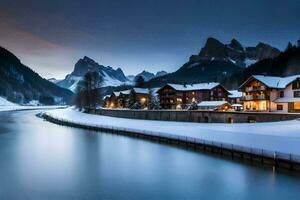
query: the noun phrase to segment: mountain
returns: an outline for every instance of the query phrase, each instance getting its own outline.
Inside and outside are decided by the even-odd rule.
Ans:
[[[154,78],[155,76],[155,74],[144,70],[145,71],[143,71],[140,73],[136,75],[134,81],[138,76],[142,76],[146,82],[147,81],[148,81]]]
[[[42,104],[52,104],[69,103],[73,93],[68,90],[61,88],[47,80],[42,78],[36,73],[26,66],[22,64],[20,60],[13,54],[4,48],[0,47],[0,96],[4,96],[10,101],[17,103],[26,104],[32,101],[38,101]]]
[[[280,50],[265,43],[260,42],[254,47],[243,47],[241,43],[233,38],[229,44],[224,44],[218,40],[214,38],[208,38],[204,46],[201,50],[198,55],[192,55],[189,61],[212,60],[225,61],[229,61],[241,67],[246,67],[260,60],[269,58],[273,58],[277,56],[281,53]]]
[[[83,77],[86,73],[90,71],[97,72],[103,77],[103,82],[102,86],[104,87],[109,86],[117,86],[125,84],[131,84],[131,81],[124,75],[123,71],[119,68],[116,69],[116,70],[109,66],[105,67],[105,66],[99,64],[92,59],[86,56],[85,57],[81,59],[75,64],[73,72],[65,77],[65,79],[57,82],[58,86],[69,89],[74,92],[76,88],[78,83]]]
[[[283,76],[300,75],[300,45],[297,47],[292,47],[281,53],[277,56],[273,58],[268,58],[261,60],[245,69],[241,71],[235,73],[225,78],[222,82],[228,89],[232,89],[236,88],[243,83],[246,79],[252,75],[259,75],[278,76],[285,77]]]
[[[130,75],[126,76],[128,80],[129,80],[134,83],[138,76],[142,76],[146,82],[147,81],[148,81],[154,78],[166,75],[168,73],[164,71],[160,71],[156,72],[156,74],[149,72],[145,70],[140,73],[136,75]]]
[[[163,85],[167,83],[173,83],[184,84],[182,83],[190,84],[192,83],[220,81],[225,77],[234,73],[235,72],[242,70],[242,68],[229,61],[207,60],[202,61],[194,62],[188,62],[186,63],[176,71],[172,73],[169,73],[165,75],[158,77],[152,79],[145,84],[146,87],[158,87]]]
[[[163,76],[167,74],[169,74],[165,71],[158,71],[155,75],[155,77],[158,77]]]
[[[54,78],[51,78],[47,79],[47,80],[55,84],[61,80],[58,80]]]
[[[240,42],[233,38],[229,44],[224,44],[218,40],[214,38],[208,38],[205,44],[197,55],[192,55],[187,62],[176,71],[159,77],[154,78],[147,82],[145,86],[151,87],[155,87],[160,86],[166,83],[194,83],[203,82],[220,81],[227,77],[229,77],[233,74],[244,70],[246,66],[250,65],[264,59],[269,58],[273,58],[279,55],[281,52],[277,49],[267,44],[259,42],[256,47],[244,47]]]

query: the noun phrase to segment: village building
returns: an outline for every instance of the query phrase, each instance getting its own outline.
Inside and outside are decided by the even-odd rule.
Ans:
[[[300,112],[300,75],[291,76],[287,77],[279,77],[258,75],[254,75],[247,79],[240,87],[240,89],[243,93],[242,101],[244,105],[244,109],[250,111],[261,111],[284,112]]]
[[[228,96],[228,102],[231,104],[242,104],[241,99],[243,95],[243,93],[237,90],[230,90],[229,92],[230,94]]]
[[[135,101],[139,102],[139,103],[141,107],[141,109],[146,109],[148,108],[149,100],[149,89],[145,88],[132,88],[130,94],[130,98],[132,98],[136,99]]]
[[[243,95],[243,93],[237,90],[230,90],[229,92],[230,94],[228,96],[228,101],[231,105],[232,109],[236,111],[242,111],[243,109],[243,101],[242,103],[241,99]]]
[[[133,88],[129,90],[120,91],[116,92],[112,92],[112,94],[108,96],[105,97],[105,107],[110,108],[121,108],[119,109],[129,108],[133,106],[132,104],[138,103],[138,104],[141,109],[145,109],[148,107],[149,101],[149,89],[143,88]]]
[[[163,109],[183,109],[187,108],[192,105],[204,101],[227,101],[229,93],[223,86],[218,83],[211,82],[213,83],[203,83],[186,85],[174,84],[167,84],[158,90],[159,99],[160,103],[160,107]]]
[[[197,104],[199,110],[203,110],[220,111],[227,111],[233,107],[226,101],[203,101]]]

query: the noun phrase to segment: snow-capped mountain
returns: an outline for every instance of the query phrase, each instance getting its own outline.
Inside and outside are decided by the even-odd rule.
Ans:
[[[135,81],[138,76],[142,76],[146,82],[147,81],[148,81],[154,78],[162,76],[167,74],[167,72],[163,71],[159,71],[155,73],[157,74],[151,73],[153,72],[149,72],[145,70],[140,73],[134,76],[135,75],[131,75],[127,76],[127,79],[133,82]]]
[[[100,76],[104,77],[103,78],[103,82],[102,87],[109,86],[117,86],[127,84],[132,84],[132,82],[124,75],[123,71],[119,68],[116,69],[116,70],[109,66],[105,67],[105,66],[99,64],[92,59],[86,56],[85,57],[79,60],[75,65],[73,72],[65,77],[65,79],[57,82],[57,86],[58,85],[62,87],[70,89],[71,91],[75,91],[76,88],[78,83],[83,77],[87,72],[92,71],[99,72]]]
[[[54,78],[51,78],[47,79],[47,80],[55,84],[61,80],[59,80]]]
[[[198,55],[193,55],[190,57],[190,61],[195,62],[210,60],[225,61],[229,61],[241,67],[246,67],[258,61],[269,58],[273,58],[279,55],[282,52],[276,48],[269,45],[265,43],[260,42],[254,47],[246,47],[242,46],[240,42],[233,38],[229,44],[224,44],[218,40],[214,38],[208,38],[205,45],[201,50]]]

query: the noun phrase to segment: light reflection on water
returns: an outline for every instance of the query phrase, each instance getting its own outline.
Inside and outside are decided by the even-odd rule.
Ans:
[[[123,136],[94,132],[55,125],[35,117],[36,110],[11,113],[0,113],[0,199],[131,199],[248,199],[294,199],[300,196],[300,177],[281,173],[273,173],[272,171],[208,155],[179,148]]]

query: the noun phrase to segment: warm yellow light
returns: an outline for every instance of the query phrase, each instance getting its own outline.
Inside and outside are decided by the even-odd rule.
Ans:
[[[146,98],[141,98],[141,103],[145,103],[146,102]]]
[[[181,104],[177,104],[176,107],[176,109],[181,109],[181,107],[182,109]]]
[[[182,102],[182,99],[181,98],[177,98],[177,102]]]

